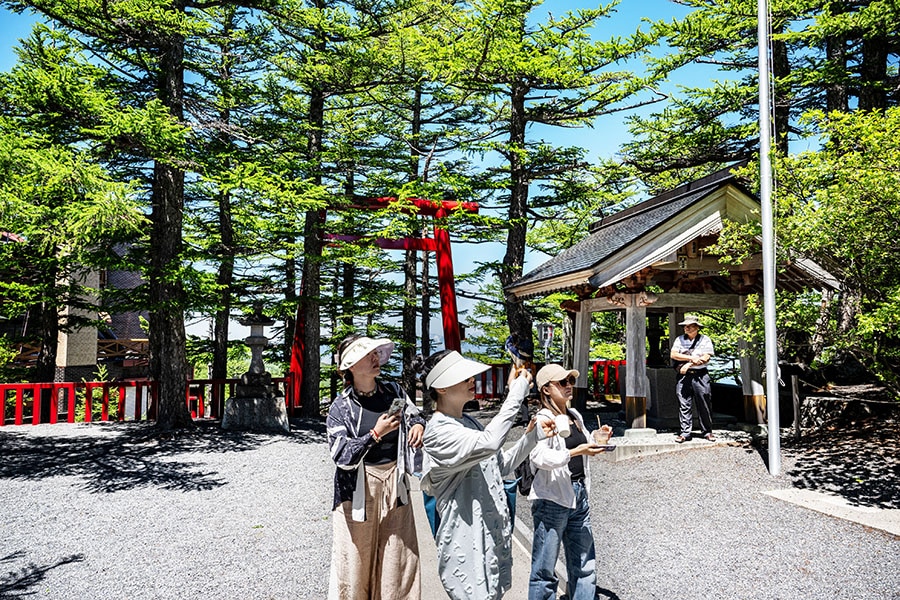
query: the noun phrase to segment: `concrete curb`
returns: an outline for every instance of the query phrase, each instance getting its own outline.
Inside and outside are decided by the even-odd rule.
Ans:
[[[610,462],[617,462],[638,457],[670,452],[712,448],[724,446],[749,444],[752,436],[747,432],[737,431],[715,430],[716,441],[711,442],[699,437],[694,437],[690,440],[679,444],[674,441],[675,433],[657,433],[653,430],[646,431],[654,432],[636,437],[627,435],[611,438],[609,443],[617,446],[614,451],[601,454],[598,458]]]
[[[900,538],[900,509],[888,509],[872,507],[854,506],[845,499],[837,495],[805,489],[789,488],[764,492],[765,494],[784,501],[837,518],[854,522],[870,528],[886,532]]]

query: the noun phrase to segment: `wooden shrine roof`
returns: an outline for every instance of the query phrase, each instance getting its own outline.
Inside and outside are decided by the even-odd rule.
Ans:
[[[521,299],[559,291],[574,291],[582,298],[604,295],[620,290],[639,291],[651,285],[658,286],[666,292],[730,294],[747,294],[762,291],[762,262],[760,249],[740,265],[722,265],[704,250],[716,241],[726,219],[739,222],[759,221],[760,202],[732,173],[733,166],[701,179],[684,185],[602,218],[591,226],[587,237],[528,273],[506,289]],[[800,259],[778,266],[776,281],[779,290],[797,291],[808,289],[837,288],[837,282],[825,270],[809,260]]]

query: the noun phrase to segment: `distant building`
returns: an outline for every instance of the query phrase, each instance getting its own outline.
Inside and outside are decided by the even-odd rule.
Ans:
[[[94,321],[106,321],[106,326],[85,326],[71,332],[60,332],[58,340],[55,381],[91,380],[95,378],[98,364],[105,364],[111,378],[128,378],[145,377],[148,373],[149,346],[146,333],[141,327],[141,317],[147,318],[147,313],[134,311],[122,312],[104,311],[104,307],[98,305],[96,311],[65,308],[59,318],[78,317]],[[0,335],[16,342],[18,355],[14,362],[24,367],[33,366],[40,350],[35,310],[26,310],[24,314],[0,320]],[[111,271],[85,271],[77,275],[81,283],[87,287],[100,290],[107,288],[126,290],[134,289],[141,285],[142,279],[138,272],[109,270]],[[0,243],[20,243],[25,241],[20,235],[0,231]]]

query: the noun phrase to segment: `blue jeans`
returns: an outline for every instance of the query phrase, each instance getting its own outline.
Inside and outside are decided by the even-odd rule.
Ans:
[[[567,600],[594,600],[596,595],[595,550],[590,521],[587,492],[583,483],[573,482],[576,498],[576,508],[570,509],[548,500],[537,499],[532,504],[534,534],[528,600],[550,600],[556,598],[558,582],[555,572],[555,566],[561,543],[564,548],[568,583]]]

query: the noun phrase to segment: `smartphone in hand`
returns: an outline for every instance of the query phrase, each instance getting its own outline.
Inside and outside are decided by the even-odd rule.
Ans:
[[[387,415],[396,415],[400,413],[404,407],[406,402],[405,398],[398,397],[393,400],[390,406],[387,411]]]

